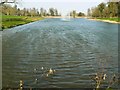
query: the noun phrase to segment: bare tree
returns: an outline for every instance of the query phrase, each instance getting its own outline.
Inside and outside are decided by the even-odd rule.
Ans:
[[[7,3],[18,3],[18,0],[1,0],[0,5]]]

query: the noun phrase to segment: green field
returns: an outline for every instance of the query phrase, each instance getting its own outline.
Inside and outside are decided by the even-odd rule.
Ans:
[[[29,23],[35,21],[41,20],[44,18],[40,17],[34,17],[20,16],[11,16],[4,15],[0,16],[2,17],[2,27],[1,25],[2,29],[5,29],[17,26]]]

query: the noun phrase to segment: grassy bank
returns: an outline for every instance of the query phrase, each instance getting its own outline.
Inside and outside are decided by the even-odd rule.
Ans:
[[[41,17],[33,17],[19,16],[9,16],[3,15],[2,18],[2,29],[5,29],[17,26],[25,24],[36,21],[44,19]]]
[[[96,18],[102,20],[107,20],[111,21],[120,22],[120,18]]]
[[[92,20],[105,22],[112,23],[120,24],[120,18],[115,18],[117,17],[113,18],[90,18],[92,17],[86,19]]]

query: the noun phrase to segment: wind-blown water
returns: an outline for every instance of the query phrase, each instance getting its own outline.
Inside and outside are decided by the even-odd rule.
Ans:
[[[24,87],[46,87],[44,88],[52,87],[56,87],[69,88],[94,87],[95,83],[90,77],[92,75],[100,71],[102,71],[111,76],[113,74],[118,72],[118,33],[117,24],[113,24],[102,22],[92,21],[85,19],[73,19],[72,18],[70,22],[63,22],[59,19],[46,19],[44,20],[35,22],[6,30],[3,31],[3,43],[2,41],[3,48],[2,61],[3,69],[2,67],[3,73],[2,71],[3,77],[3,87],[19,87],[19,81],[22,80],[24,81]],[[51,68],[56,70],[55,74],[48,77],[42,76],[43,72],[40,67],[44,67],[46,69],[47,69]],[[105,86],[107,83],[106,81]]]

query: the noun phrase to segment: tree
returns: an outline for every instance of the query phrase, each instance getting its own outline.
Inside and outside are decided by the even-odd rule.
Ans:
[[[39,16],[40,14],[37,8],[36,12],[36,16]]]
[[[118,18],[120,15],[120,2],[118,2]]]
[[[19,9],[18,7],[16,15],[17,14],[19,16],[21,16],[20,7]]]
[[[103,17],[105,17],[109,18],[110,14],[109,16],[109,8],[107,6],[103,11]]]
[[[108,2],[108,7],[110,11],[110,17],[113,17],[118,16],[118,12],[119,12],[118,8],[120,4],[119,2]]]
[[[32,8],[31,10],[30,8],[30,13],[32,17],[36,16],[37,12],[38,11],[34,8]]]
[[[55,16],[54,9],[55,8],[49,8],[49,12],[51,16]]]
[[[58,10],[56,9],[54,9],[55,16],[58,16]]]
[[[79,12],[78,15],[79,17],[84,16],[85,16],[85,14],[81,12]]]
[[[74,19],[76,16],[76,10],[73,10],[70,14],[71,17],[72,15]]]
[[[106,3],[101,3],[96,7],[92,8],[91,11],[92,17],[98,17],[102,18],[107,17],[118,17],[120,14],[120,9],[119,11],[120,7],[120,2],[108,2],[105,4]]]
[[[100,12],[100,17],[103,17],[103,11],[105,8],[105,3],[100,3],[98,6],[99,14]]]
[[[87,11],[87,16],[91,16],[91,10],[89,8]]]
[[[101,15],[99,10],[98,7],[93,8],[91,9],[92,11],[92,17],[100,17]]]
[[[17,0],[1,0],[1,3],[0,4],[11,3],[17,3],[19,1]]]
[[[10,15],[11,13],[11,9],[13,8],[9,5],[7,4],[3,4],[5,5],[2,5],[2,13],[5,15]]]
[[[44,9],[42,8],[40,8],[40,16],[43,16],[44,14]]]
[[[43,16],[47,16],[47,12],[44,8]]]
[[[17,15],[17,5],[14,5],[15,14],[13,15]]]

